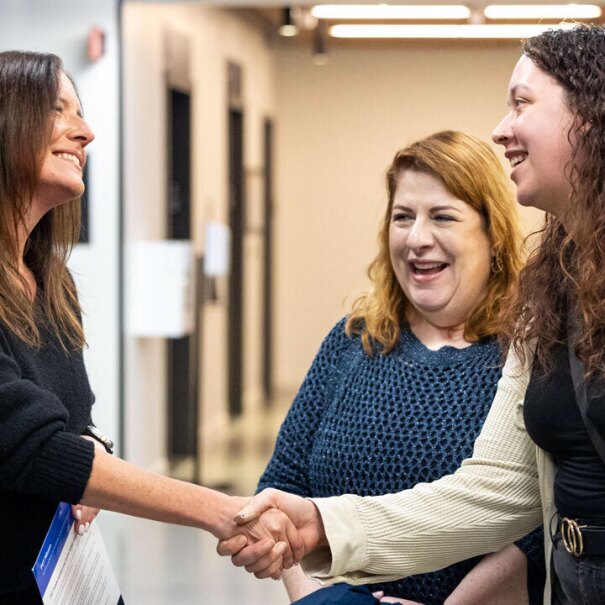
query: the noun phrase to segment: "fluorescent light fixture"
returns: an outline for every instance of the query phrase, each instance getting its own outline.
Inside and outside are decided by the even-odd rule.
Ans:
[[[585,19],[592,19],[600,17],[602,12],[600,7],[596,5],[586,4],[571,4],[545,5],[489,5],[484,10],[485,16],[490,19]]]
[[[466,19],[470,17],[471,12],[468,7],[461,5],[394,5],[379,4],[375,5],[316,5],[311,11],[313,16],[319,19],[344,20],[352,19],[375,20],[381,20],[398,19],[402,20],[431,19],[441,20],[450,19]]]
[[[335,25],[330,28],[330,36],[337,38],[375,38],[392,39],[397,38],[420,39],[523,39],[537,35],[549,29],[570,29],[575,25],[571,23],[563,23],[558,25],[506,25],[502,24],[456,25],[399,25],[395,24],[369,25],[356,24],[352,25]]]

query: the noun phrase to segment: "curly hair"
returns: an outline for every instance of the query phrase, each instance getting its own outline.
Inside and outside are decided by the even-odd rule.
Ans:
[[[605,347],[605,28],[601,26],[579,25],[570,30],[550,30],[523,42],[523,53],[563,88],[568,109],[576,116],[567,135],[572,147],[570,163],[566,168],[571,186],[571,198],[562,216],[557,217],[547,214],[539,246],[531,253],[525,268],[521,273],[518,293],[513,303],[508,307],[503,341],[505,345],[513,343],[517,352],[523,357],[522,340],[537,338],[536,358],[544,373],[548,374],[554,364],[553,345],[566,343],[568,311],[576,314],[575,305],[582,325],[576,346],[577,354],[585,364],[587,375],[605,374],[603,355]]]
[[[486,337],[499,334],[502,328],[500,317],[503,305],[507,303],[516,288],[518,276],[524,261],[522,236],[518,218],[516,203],[503,168],[490,146],[472,135],[454,131],[442,131],[427,137],[397,152],[386,174],[388,202],[379,232],[379,252],[369,267],[368,274],[373,284],[372,290],[358,298],[354,303],[346,325],[347,334],[360,334],[365,351],[372,356],[378,348],[382,354],[388,354],[398,342],[410,303],[402,290],[391,264],[389,246],[389,231],[393,203],[400,175],[407,170],[421,171],[436,176],[451,194],[468,204],[480,214],[493,251],[492,268],[485,295],[465,323],[464,336],[467,341],[474,342]]]
[[[40,305],[51,328],[58,336],[65,347],[81,348],[85,342],[80,320],[80,310],[73,281],[66,267],[67,257],[80,232],[80,199],[52,209],[38,222],[26,241],[23,260],[35,276],[39,291],[35,306],[25,293],[27,289],[19,270],[19,254],[17,236],[20,224],[24,223],[35,193],[44,157],[51,135],[53,123],[52,108],[56,102],[63,65],[60,58],[52,54],[21,51],[0,52],[0,248],[0,316],[4,325],[22,340],[32,346],[40,346],[40,334],[35,315],[36,306]],[[16,287],[20,282],[24,287]]]

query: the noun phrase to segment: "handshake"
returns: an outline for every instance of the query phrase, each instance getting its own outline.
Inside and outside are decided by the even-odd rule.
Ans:
[[[231,556],[234,565],[243,567],[258,578],[268,578],[279,579],[283,569],[288,569],[299,562],[304,556],[316,548],[327,544],[321,517],[317,508],[311,501],[300,497],[273,489],[267,489],[251,499],[232,497],[225,510],[238,510],[238,513],[220,523],[220,527],[214,527],[213,534],[220,539],[216,551],[223,556]]]

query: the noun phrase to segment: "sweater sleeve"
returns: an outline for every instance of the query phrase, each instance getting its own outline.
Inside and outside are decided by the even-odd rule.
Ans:
[[[429,484],[419,484],[410,490],[378,497],[347,496],[313,500],[321,514],[330,548],[320,549],[302,560],[305,571],[322,581],[355,583],[380,582],[439,569],[466,558],[499,550],[530,532],[542,522],[535,446],[524,429],[522,409],[532,355],[528,349],[526,366],[522,367],[514,351],[510,352],[491,408],[481,433],[476,441],[473,457],[464,461],[456,473]]]
[[[344,330],[346,320],[343,319],[337,323],[324,340],[307,374],[279,431],[273,454],[258,484],[257,491],[271,487],[306,497],[312,493],[309,481],[308,462],[315,433],[321,422],[324,409],[330,403],[342,380],[343,364],[342,359],[351,343]]]
[[[91,471],[94,454],[94,444],[66,431],[69,413],[57,396],[21,376],[21,371],[4,339],[0,337],[0,489],[41,496],[51,499],[75,503],[81,499]]]

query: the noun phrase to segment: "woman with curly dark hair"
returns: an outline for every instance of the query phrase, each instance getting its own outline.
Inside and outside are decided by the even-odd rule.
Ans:
[[[364,583],[427,572],[472,555],[496,551],[544,522],[547,569],[554,569],[553,583],[547,582],[544,602],[560,605],[592,605],[605,602],[605,61],[605,27],[580,25],[568,30],[551,30],[524,42],[522,56],[514,70],[508,92],[509,111],[493,133],[494,142],[505,147],[520,203],[545,210],[546,220],[541,239],[520,277],[520,290],[507,307],[508,329],[504,344],[511,345],[496,396],[473,454],[454,475],[396,494],[373,498],[353,496],[307,501],[273,490],[260,494],[241,516],[242,521],[273,505],[287,512],[304,534],[307,551],[324,546],[302,563],[317,578]],[[234,563],[252,566],[254,546],[235,555]],[[220,550],[229,553],[228,542]]]

